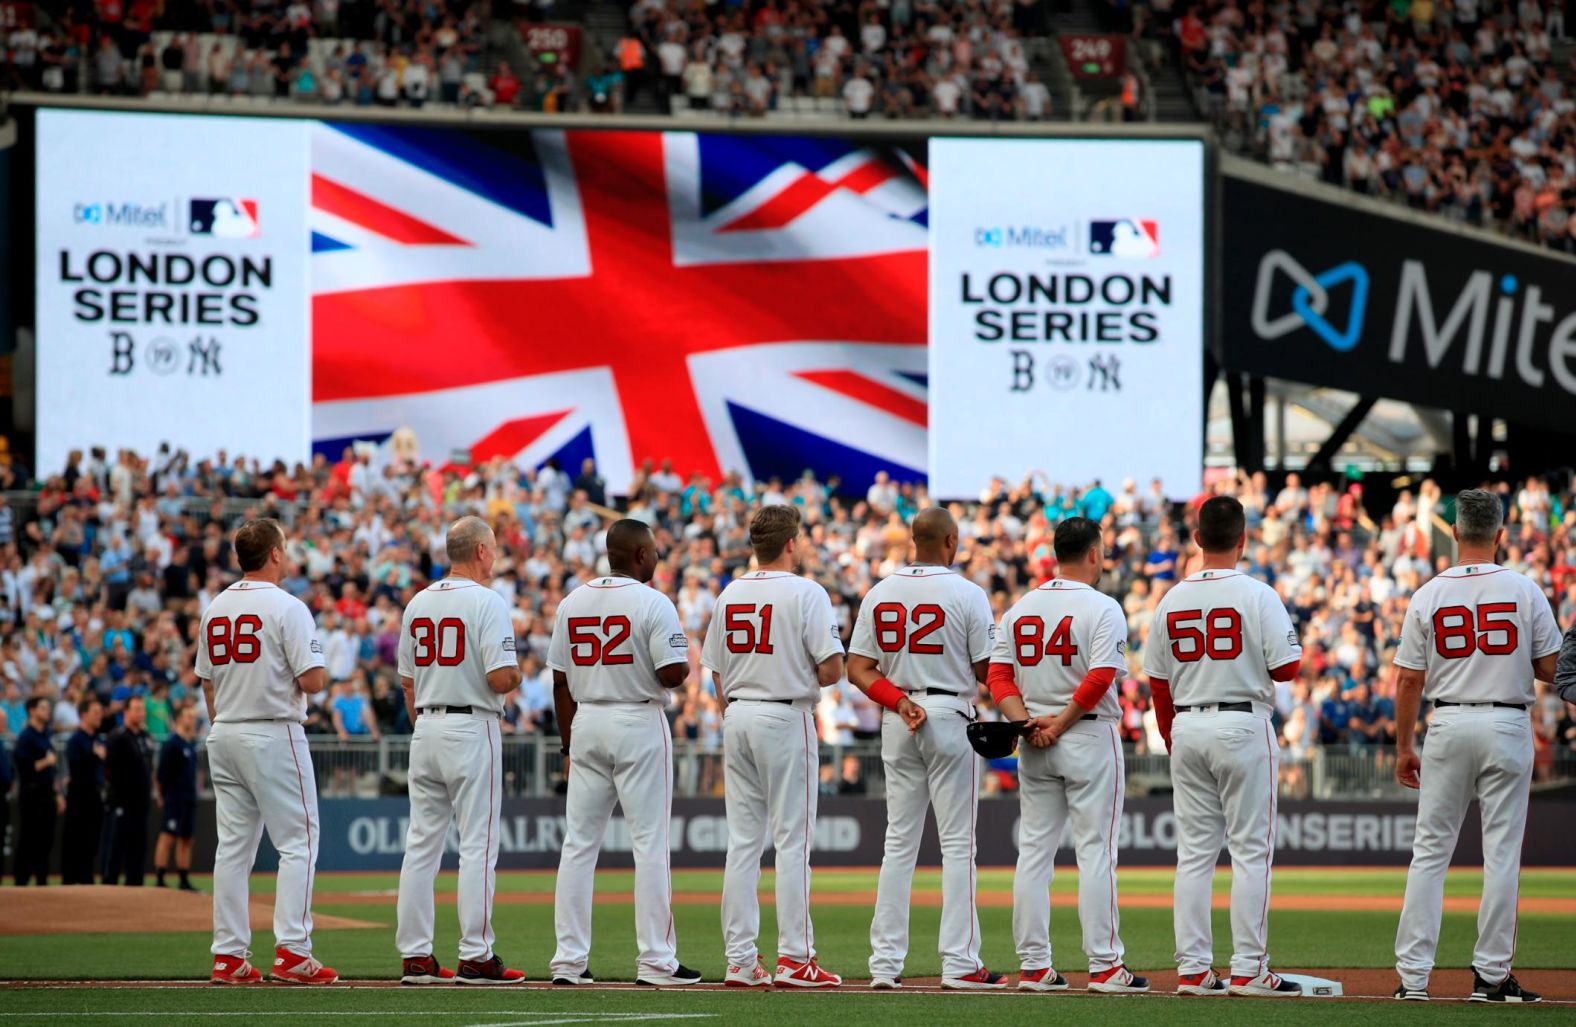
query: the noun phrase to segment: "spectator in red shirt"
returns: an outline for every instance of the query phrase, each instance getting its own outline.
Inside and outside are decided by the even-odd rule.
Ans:
[[[495,105],[503,107],[513,107],[521,87],[520,80],[514,74],[506,63],[500,63],[498,70],[489,82],[489,86],[493,92]]]

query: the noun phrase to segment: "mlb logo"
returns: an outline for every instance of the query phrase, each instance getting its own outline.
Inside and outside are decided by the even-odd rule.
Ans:
[[[1091,222],[1090,237],[1090,253],[1094,255],[1134,259],[1150,259],[1160,256],[1158,221],[1125,218],[1115,220]]]
[[[193,198],[190,203],[189,231],[194,235],[205,235],[223,238],[250,238],[260,236],[257,201],[250,199],[233,198],[199,199]]]

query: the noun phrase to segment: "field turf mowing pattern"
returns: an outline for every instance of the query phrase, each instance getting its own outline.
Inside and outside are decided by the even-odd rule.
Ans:
[[[544,989],[409,989],[340,987],[310,991],[269,986],[242,990],[210,988],[0,988],[0,1026],[58,1024],[235,1024],[247,1027],[336,1027],[417,1022],[432,1027],[577,1024],[791,1023],[798,1027],[928,1023],[965,1018],[973,1024],[1013,1023],[1042,1016],[1069,1017],[1079,1024],[1131,1023],[1137,1016],[1172,1023],[1245,1023],[1271,1016],[1283,1024],[1344,1024],[1382,1016],[1387,1023],[1430,1023],[1486,1015],[1483,1006],[1458,1002],[1364,1004],[1343,1002],[1054,995],[848,992],[817,994]],[[1274,895],[1328,897],[1330,909],[1271,909],[1271,964],[1284,971],[1329,967],[1390,967],[1396,922],[1395,912],[1341,909],[1342,901],[1402,893],[1404,869],[1318,870],[1277,869]],[[206,976],[209,938],[205,933],[0,936],[0,979],[170,981]],[[337,874],[318,877],[315,910],[388,925],[384,928],[317,931],[316,953],[348,979],[395,978],[400,966],[392,942],[397,874]],[[869,903],[838,904],[834,897],[873,893],[874,871],[826,869],[814,875],[816,943],[823,965],[853,981],[867,978]],[[532,895],[547,902],[500,901],[493,914],[499,954],[537,981],[545,977],[553,947],[552,872],[506,872],[498,875],[499,896]],[[1576,916],[1522,912],[1517,973],[1530,988],[1576,991]],[[591,969],[600,982],[629,981],[635,970],[631,906],[617,901],[597,905]],[[725,969],[717,902],[674,906],[679,958],[716,982]],[[1173,969],[1170,909],[1133,907],[1121,913],[1128,965],[1138,972]],[[1059,970],[1084,970],[1075,906],[1076,871],[1060,868],[1053,886],[1052,940]],[[918,904],[912,911],[908,979],[937,976],[938,907]],[[984,962],[1002,973],[1016,972],[1008,906],[998,905],[980,908]],[[1467,966],[1475,930],[1475,913],[1446,912],[1440,946],[1440,967]],[[1576,898],[1576,869],[1524,871],[1522,897]],[[1170,870],[1134,868],[1120,871],[1123,896],[1170,895]],[[674,871],[675,892],[720,894],[721,872]],[[451,967],[458,932],[452,904],[439,903],[437,953]],[[1481,874],[1457,869],[1447,880],[1447,896],[1477,896]],[[1011,870],[988,869],[979,874],[980,894],[1011,894]],[[1562,1003],[1524,1009],[1542,1022],[1576,1022],[1576,1008]],[[626,895],[634,885],[629,870],[599,873],[599,892]],[[1217,969],[1229,951],[1229,913],[1215,911]],[[270,923],[254,923],[254,961],[263,965],[272,944]],[[769,901],[762,908],[762,948],[770,964],[776,928]],[[917,872],[915,891],[940,889],[939,870]],[[1216,891],[1229,892],[1230,870],[1219,871]],[[437,890],[453,893],[456,877],[446,872]],[[268,892],[273,878],[260,874],[253,889]],[[766,872],[760,889],[769,894],[773,876]],[[4,916],[6,889],[0,889],[0,917]]]

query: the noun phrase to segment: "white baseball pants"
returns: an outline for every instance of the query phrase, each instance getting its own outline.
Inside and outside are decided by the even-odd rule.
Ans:
[[[274,912],[275,945],[304,956],[311,955],[311,901],[319,836],[317,793],[310,755],[302,725],[282,720],[215,723],[208,737],[209,773],[215,791],[217,840],[213,880],[213,954],[241,956],[250,949],[249,878],[264,827],[279,856]]]
[[[724,718],[725,794],[729,839],[722,903],[723,934],[729,964],[747,967],[755,965],[761,918],[757,893],[762,856],[769,837],[775,845],[778,958],[802,963],[815,955],[810,909],[810,859],[817,807],[819,750],[812,705],[808,699],[789,704],[739,699],[728,704]]]
[[[1448,707],[1435,709],[1423,746],[1420,791],[1414,845],[1396,943],[1397,971],[1407,987],[1426,989],[1435,959],[1442,912],[1444,881],[1467,809],[1474,798],[1479,802],[1483,840],[1484,884],[1478,919],[1478,935],[1472,964],[1489,983],[1500,983],[1510,972],[1515,949],[1520,863],[1534,753],[1530,718],[1527,712],[1495,707]]]
[[[1124,948],[1120,939],[1116,876],[1118,835],[1125,791],[1125,764],[1115,721],[1078,721],[1053,746],[1042,749],[1020,743],[1018,759],[1020,790],[1019,854],[1014,880],[1013,930],[1022,970],[1035,970],[1052,967],[1049,890],[1054,873],[1055,856],[1067,827],[1071,827],[1079,872],[1079,909],[1083,946],[1091,974],[1123,965]]]
[[[943,977],[964,976],[979,970],[980,931],[975,906],[975,833],[978,805],[979,758],[967,741],[966,727],[974,718],[973,706],[954,696],[910,696],[927,710],[927,721],[916,734],[911,734],[900,716],[888,710],[882,719],[882,758],[886,780],[888,822],[871,933],[872,955],[868,963],[871,977],[900,977],[908,949],[912,881],[928,806],[934,809],[943,861],[942,904],[939,945]]]
[[[660,708],[652,703],[581,703],[573,720],[565,834],[556,882],[555,913],[557,948],[550,967],[554,976],[577,977],[587,969],[591,943],[596,862],[615,803],[622,807],[628,825],[635,865],[635,932],[638,949],[637,976],[670,974],[678,967],[671,909],[670,830],[673,775],[670,728]]]
[[[486,960],[493,954],[494,934],[491,919],[500,836],[501,784],[500,736],[497,716],[487,714],[420,713],[410,743],[409,773],[410,817],[399,885],[396,943],[403,958],[434,955],[434,887],[451,824],[459,821],[458,911],[460,928],[459,959]]]
[[[1177,829],[1177,867],[1174,889],[1176,956],[1180,974],[1202,973],[1212,966],[1211,887],[1221,846],[1224,842],[1232,858],[1231,916],[1233,947],[1230,968],[1233,976],[1256,977],[1268,968],[1267,927],[1276,824],[1279,751],[1266,707],[1254,712],[1179,712],[1173,722],[1171,768]]]

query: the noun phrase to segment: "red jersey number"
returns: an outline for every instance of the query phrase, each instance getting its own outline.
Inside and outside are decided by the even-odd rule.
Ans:
[[[423,667],[434,665],[445,667],[457,666],[464,661],[466,651],[464,622],[457,618],[445,618],[436,622],[429,618],[418,618],[411,621],[410,628],[412,640],[412,660],[415,665]]]
[[[567,620],[572,662],[577,666],[607,666],[632,664],[634,660],[633,653],[616,651],[631,637],[631,621],[624,615],[611,615],[604,618],[588,617],[572,617]]]
[[[1036,615],[1018,619],[1014,625],[1014,642],[1017,661],[1021,666],[1036,666],[1047,656],[1060,657],[1062,667],[1070,666],[1079,651],[1072,639],[1072,616],[1065,616],[1046,637],[1044,620]]]
[[[259,632],[262,627],[261,617],[250,614],[244,614],[234,618],[216,617],[210,620],[206,628],[206,638],[211,665],[222,666],[232,663],[249,664],[258,661],[261,651]]]
[[[769,604],[729,604],[724,611],[724,627],[726,634],[726,646],[729,652],[737,654],[755,653],[770,654],[774,652],[771,637],[773,607]]]
[[[909,609],[898,603],[887,602],[876,605],[873,612],[874,632],[877,645],[885,653],[906,651],[912,654],[941,654],[944,650],[943,643],[924,641],[945,624],[945,610],[937,604],[919,604]]]
[[[1174,658],[1181,663],[1197,662],[1207,657],[1212,660],[1233,660],[1243,653],[1242,621],[1240,613],[1232,608],[1218,608],[1207,611],[1195,610],[1175,611],[1168,614],[1166,625]]]
[[[1462,659],[1477,653],[1488,655],[1507,655],[1515,652],[1519,644],[1519,630],[1514,618],[1517,608],[1515,602],[1500,602],[1479,605],[1475,609],[1464,606],[1442,607],[1435,611],[1432,621],[1436,653],[1444,659]]]

